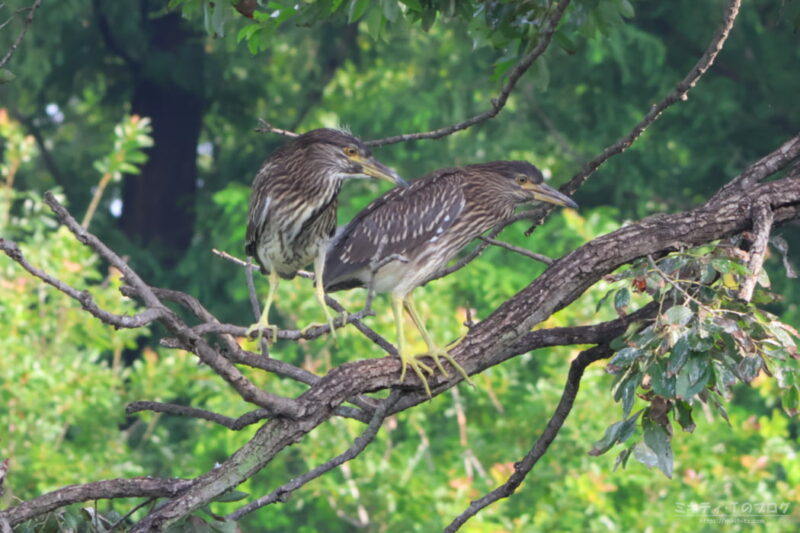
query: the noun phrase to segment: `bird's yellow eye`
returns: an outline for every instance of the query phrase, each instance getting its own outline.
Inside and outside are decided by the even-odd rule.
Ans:
[[[343,149],[343,151],[348,157],[352,157],[356,156],[358,152],[357,148],[356,148],[352,146],[348,146]]]
[[[515,180],[518,185],[522,185],[526,183],[527,183],[528,179],[526,176],[522,175],[518,175]]]

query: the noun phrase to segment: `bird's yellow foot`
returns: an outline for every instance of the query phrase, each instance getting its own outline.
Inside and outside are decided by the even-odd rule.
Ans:
[[[332,336],[336,339],[337,335],[336,330],[336,324],[337,320],[344,326],[346,322],[349,314],[345,311],[335,317],[333,316],[326,310],[326,323],[313,323],[306,326],[300,330],[302,336],[304,335],[311,329],[327,325]]]
[[[418,358],[426,356],[428,354],[422,354],[412,355],[401,351],[400,356],[402,367],[400,381],[404,381],[407,369],[410,366],[422,382],[426,392],[429,397],[432,396],[431,391],[423,371],[432,376],[435,372],[432,368],[418,360]]]
[[[260,344],[262,336],[265,330],[271,332],[271,340],[269,335],[266,340],[273,343],[277,341],[279,328],[275,325],[270,324],[266,322],[260,322],[250,325],[246,332],[246,336],[253,339],[253,335],[257,333],[255,339],[258,344]]]
[[[460,373],[467,383],[474,386],[474,384],[462,366],[456,362],[454,358],[449,354],[449,350],[459,343],[461,339],[459,339],[448,345],[447,349],[432,345],[428,346],[428,351],[424,355],[430,356],[439,370],[448,378],[449,374],[441,363],[440,358],[444,359],[448,362]]]

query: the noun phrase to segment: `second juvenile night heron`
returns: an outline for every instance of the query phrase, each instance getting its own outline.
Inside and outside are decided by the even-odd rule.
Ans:
[[[350,222],[332,242],[327,254],[323,277],[326,292],[366,286],[371,282],[375,292],[390,292],[397,331],[397,347],[402,361],[401,382],[409,365],[419,377],[430,396],[430,389],[423,371],[433,375],[433,369],[416,359],[430,355],[441,372],[448,375],[438,358],[444,358],[467,379],[466,371],[444,349],[436,344],[426,329],[414,305],[412,291],[440,269],[473,239],[509,217],[520,204],[537,201],[576,208],[577,204],[568,197],[544,183],[542,173],[530,163],[521,161],[499,161],[435,171],[413,182],[408,188],[391,190],[371,203]],[[402,321],[403,306],[428,347],[427,353],[412,355],[406,349]]]
[[[322,280],[322,273],[326,246],[334,233],[336,225],[337,198],[344,179],[354,177],[372,177],[387,180],[396,184],[407,185],[396,173],[372,157],[370,151],[363,142],[348,133],[333,129],[316,129],[299,136],[279,148],[263,165],[252,184],[245,248],[247,255],[258,260],[262,273],[269,274],[269,293],[259,321],[250,327],[249,332],[271,329],[276,336],[277,328],[268,322],[268,316],[280,278],[292,279],[299,270],[313,261],[316,278],[316,295],[322,306],[333,334],[333,320],[325,302]]]

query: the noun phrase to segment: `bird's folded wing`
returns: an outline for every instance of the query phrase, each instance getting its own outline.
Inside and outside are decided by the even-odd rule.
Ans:
[[[360,277],[373,261],[379,262],[383,258],[396,254],[410,258],[427,246],[435,242],[458,218],[464,206],[465,200],[462,188],[463,179],[458,169],[445,169],[415,181],[407,188],[395,188],[373,202],[355,217],[335,238],[328,250],[324,273],[325,287],[334,286],[347,280],[351,277]]]

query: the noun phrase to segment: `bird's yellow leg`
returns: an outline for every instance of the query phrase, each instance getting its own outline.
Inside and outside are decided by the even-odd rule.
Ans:
[[[470,385],[474,385],[465,370],[455,360],[449,353],[447,349],[441,347],[433,341],[433,338],[427,330],[415,307],[412,294],[408,294],[403,302],[408,313],[427,346],[428,350],[426,355],[430,355],[433,359],[435,364],[444,375],[449,377],[448,373],[440,362],[439,358],[443,358],[449,362],[463,377]],[[448,348],[455,346],[461,340],[460,339],[450,344]]]
[[[256,330],[258,333],[256,339],[259,344],[264,330],[270,330],[272,333],[272,342],[276,342],[278,335],[278,327],[269,323],[268,317],[270,309],[276,293],[279,282],[279,276],[274,268],[269,275],[269,289],[267,298],[262,312],[258,322],[248,327],[246,334],[249,338]],[[271,340],[267,338],[268,342]]]
[[[325,260],[324,247],[316,257],[314,262],[315,280],[315,295],[324,313],[327,324],[334,339],[337,338],[334,319],[325,301],[325,294],[323,282],[324,260]],[[312,323],[302,329],[301,334],[312,328],[317,327],[321,324],[316,324]],[[342,318],[342,325],[346,325],[347,315],[346,311],[340,315]]]
[[[431,368],[417,360],[417,356],[411,355],[406,351],[403,321],[403,297],[392,293],[392,305],[397,333],[397,347],[401,360],[402,366],[400,382],[404,381],[406,373],[407,367],[410,366],[421,380],[429,397],[431,396],[431,392],[423,370],[433,376],[433,371]]]

